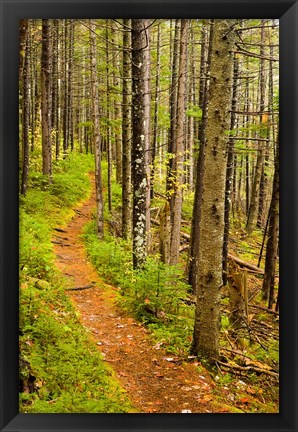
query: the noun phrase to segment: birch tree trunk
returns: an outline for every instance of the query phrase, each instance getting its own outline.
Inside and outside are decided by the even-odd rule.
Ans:
[[[146,230],[147,236],[146,243],[147,251],[151,250],[150,249],[151,241],[151,226],[150,203],[150,180],[151,172],[150,167],[151,159],[150,140],[150,108],[151,104],[150,87],[150,22],[147,18],[144,22],[145,43],[144,52],[144,82],[145,88],[144,101],[145,105],[144,109],[145,133],[145,158],[146,180],[147,184],[146,189]]]
[[[132,19],[132,132],[133,136],[132,145],[132,174],[133,196],[133,268],[140,268],[144,265],[147,253],[146,242],[146,208],[147,190],[146,151],[146,142],[145,138],[146,132],[146,119],[145,114],[146,94],[146,86],[145,82],[146,70],[146,61],[144,51],[147,45],[147,40],[145,26],[145,20],[139,19]]]

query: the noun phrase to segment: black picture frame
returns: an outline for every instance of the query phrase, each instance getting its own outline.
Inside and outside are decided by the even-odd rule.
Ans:
[[[0,238],[1,288],[1,359],[0,394],[1,412],[0,425],[1,431],[148,431],[246,431],[273,431],[288,432],[297,430],[297,382],[298,378],[297,355],[297,240],[297,133],[298,116],[297,99],[298,6],[296,1],[280,0],[240,0],[236,1],[214,0],[153,0],[149,1],[135,0],[79,0],[31,0],[0,0],[1,64],[0,120],[1,144],[0,162],[1,188]],[[244,18],[280,18],[280,160],[281,171],[280,230],[280,273],[281,287],[280,302],[281,328],[280,414],[87,414],[18,414],[18,132],[18,21],[22,18],[79,18],[85,18]]]

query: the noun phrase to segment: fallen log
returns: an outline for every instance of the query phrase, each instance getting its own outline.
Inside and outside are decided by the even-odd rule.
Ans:
[[[266,311],[267,312],[271,314],[273,314],[277,316],[279,316],[279,312],[275,311],[276,310],[268,309],[268,308],[257,305],[249,304],[250,307],[255,308]]]
[[[264,274],[264,270],[250,263],[246,262],[235,256],[229,253],[228,254],[228,258],[233,260],[242,267],[244,267],[258,274]],[[190,240],[190,234],[183,232],[181,232],[181,237],[186,238],[184,239]],[[160,225],[159,221],[155,220],[156,219],[151,218],[151,222],[155,225],[160,226]],[[184,245],[180,248],[180,252],[186,250],[186,245]]]
[[[265,369],[264,369],[254,366],[248,365],[250,366],[244,366],[236,365],[234,362],[233,364],[227,363],[217,360],[217,363],[229,369],[242,371],[247,372],[254,372],[266,374],[271,376],[275,378],[278,378],[278,373]]]
[[[260,274],[264,274],[264,270],[250,263],[246,262],[235,256],[228,253],[228,258],[232,259],[233,260],[242,267],[245,267],[255,272]]]
[[[84,290],[89,289],[96,286],[96,284],[91,284],[84,286],[80,287],[66,288],[67,291],[71,291]]]

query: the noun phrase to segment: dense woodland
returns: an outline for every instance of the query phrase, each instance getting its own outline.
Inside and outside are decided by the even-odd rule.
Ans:
[[[279,230],[279,108],[278,20],[124,19],[115,20],[43,19],[20,21],[19,103],[20,243],[20,410],[27,412],[278,412]],[[169,405],[162,403],[134,399],[138,389],[128,386],[129,370],[123,373],[124,361],[109,360],[104,353],[105,338],[114,324],[112,318],[106,324],[101,341],[86,323],[78,302],[88,301],[94,309],[100,294],[110,290],[115,298],[115,310],[142,328],[164,364],[194,369],[210,384],[209,392],[201,395],[203,384],[179,382],[179,372],[174,380],[159,372],[155,376],[166,379],[170,399],[172,380],[176,382],[178,394],[184,387],[185,404]],[[83,286],[56,261],[71,259],[65,251],[73,249],[71,224],[80,219],[80,240],[102,284],[95,281]],[[140,353],[135,345],[135,357],[139,370],[153,368],[160,360]],[[87,271],[78,255],[69,268],[80,266],[81,275]],[[121,356],[121,346],[114,342],[114,358]],[[87,216],[87,201],[93,210]]]

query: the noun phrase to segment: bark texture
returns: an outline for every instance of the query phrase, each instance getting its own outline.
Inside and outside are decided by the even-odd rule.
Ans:
[[[225,223],[224,233],[223,254],[223,284],[226,285],[227,283],[228,269],[228,244],[229,240],[230,218],[231,197],[232,187],[233,173],[234,151],[234,140],[230,139],[228,143],[227,169],[226,176],[225,203],[225,211],[224,215]],[[231,113],[230,130],[233,131],[236,125],[236,118],[237,92],[238,63],[237,59],[234,55],[233,80],[232,100],[231,107]]]
[[[267,245],[266,249],[265,268],[263,283],[262,287],[263,299],[269,299],[269,308],[272,308],[274,297],[275,264],[276,264],[278,245],[279,217],[279,141],[277,144],[277,149],[275,157],[275,170],[274,174],[272,196],[269,214],[269,224]]]
[[[178,263],[180,242],[181,220],[182,198],[182,191],[184,174],[183,173],[184,151],[184,136],[185,114],[186,79],[187,67],[187,46],[189,27],[189,20],[181,19],[180,47],[179,76],[178,80],[177,111],[176,142],[175,164],[173,171],[174,182],[173,205],[171,241],[170,262],[173,265]]]
[[[42,148],[43,170],[43,174],[49,176],[49,180],[51,183],[52,171],[51,130],[51,120],[50,109],[51,105],[50,94],[50,20],[46,19],[42,19],[42,45],[41,68],[41,105],[42,139]]]
[[[202,200],[203,182],[205,162],[205,143],[209,94],[209,80],[204,83],[204,96],[200,95],[200,99],[202,96],[202,121],[200,122],[198,134],[199,134],[199,146],[200,144],[199,154],[196,171],[196,182],[193,211],[190,247],[189,263],[188,282],[192,287],[193,292],[195,295],[197,283],[197,269],[199,253],[200,237],[201,204]],[[209,47],[207,61],[204,70],[208,76],[210,74],[211,56],[212,52],[213,34],[213,19],[210,24]]]
[[[89,24],[90,30],[90,38],[91,82],[92,108],[93,131],[95,166],[96,203],[97,206],[96,211],[96,221],[97,233],[100,238],[102,238],[104,234],[104,219],[103,214],[104,208],[103,204],[102,183],[101,154],[101,142],[99,120],[99,107],[98,88],[96,62],[97,51],[96,42],[96,36],[95,32],[96,28],[94,21],[90,20]]]
[[[145,111],[146,97],[146,86],[145,81],[146,71],[146,67],[144,51],[147,46],[147,34],[145,28],[145,20],[139,19],[133,19],[132,22],[132,131],[133,135],[132,146],[132,173],[133,195],[133,264],[134,268],[142,268],[146,259],[146,209],[147,187],[146,156],[145,157],[146,145],[145,135],[147,130],[146,127],[146,115]]]
[[[219,308],[220,290],[222,286],[222,254],[224,227],[224,199],[225,193],[227,141],[225,132],[228,128],[228,114],[229,110],[232,80],[232,53],[234,41],[234,33],[231,29],[232,22],[227,20],[215,20],[210,79],[209,119],[206,129],[206,154],[204,180],[202,199],[200,241],[200,251],[198,260],[197,297],[193,343],[193,352],[207,358],[210,362],[214,362],[218,356]]]
[[[131,143],[130,124],[131,108],[130,103],[131,83],[130,79],[131,75],[130,66],[130,32],[126,29],[130,27],[130,19],[124,19],[123,24],[126,30],[123,31],[123,79],[122,102],[122,145],[123,149],[122,160],[122,234],[123,238],[127,239],[131,237],[132,224],[131,221],[132,214],[131,197]]]
[[[21,190],[21,194],[26,195],[27,189],[29,166],[29,123],[30,119],[29,110],[30,99],[29,84],[30,62],[29,37],[28,24],[26,27],[24,39],[24,57],[22,75],[22,82],[23,86],[22,91],[22,152],[22,173]]]

